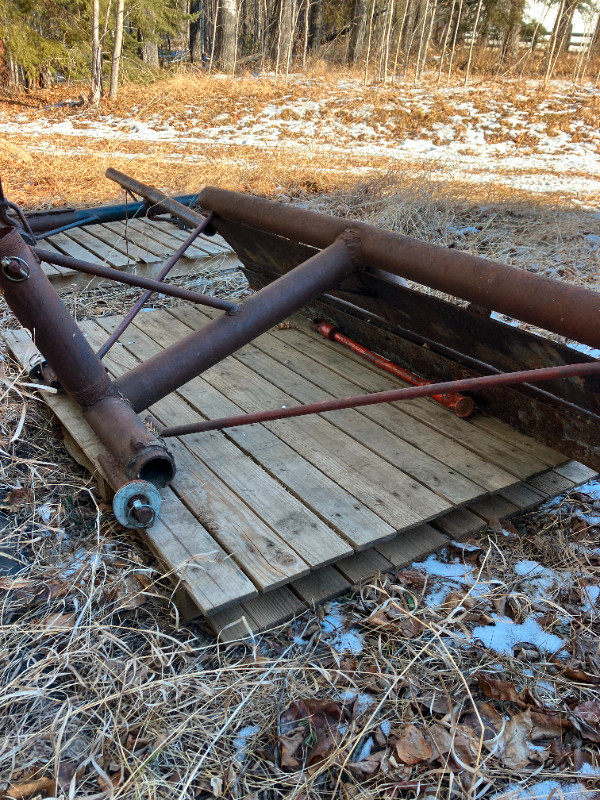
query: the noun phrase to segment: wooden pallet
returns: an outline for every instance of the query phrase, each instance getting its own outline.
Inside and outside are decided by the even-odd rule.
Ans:
[[[94,263],[101,263],[116,269],[134,272],[138,275],[149,278],[155,277],[168,257],[178,249],[189,233],[169,223],[140,218],[135,220],[92,225],[73,229],[54,235],[39,244],[44,249]],[[204,269],[218,267],[224,269],[237,267],[240,262],[225,241],[219,236],[209,237],[201,234],[170,273],[170,277],[200,273]],[[107,283],[105,279],[93,277],[70,269],[43,263],[43,270],[57,290],[74,290],[89,289]]]
[[[145,533],[147,542],[175,583],[179,605],[186,616],[204,614],[222,638],[229,641],[270,627],[317,603],[344,591],[367,576],[408,563],[442,547],[450,538],[462,538],[476,532],[492,520],[514,515],[595,476],[595,472],[481,414],[465,422],[431,400],[423,399],[193,435],[169,441],[179,469],[171,487],[164,491],[161,518]],[[338,345],[314,334],[300,316],[266,334],[150,408],[159,421],[172,424],[398,386],[399,382]],[[114,378],[213,318],[216,312],[182,305],[167,311],[144,311],[106,358],[107,367]],[[97,458],[102,447],[77,408],[66,396],[49,394],[44,397],[63,424],[71,452],[95,474],[101,488],[108,486]],[[122,319],[115,316],[80,323],[92,346],[97,348]],[[29,365],[36,352],[26,330],[8,332],[6,341],[22,365]]]

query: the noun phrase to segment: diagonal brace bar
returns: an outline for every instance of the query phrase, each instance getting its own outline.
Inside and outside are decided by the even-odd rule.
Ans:
[[[250,297],[243,303],[239,315],[220,317],[137,367],[122,377],[116,384],[119,393],[129,401],[135,411],[142,411],[217,363],[298,310],[356,270],[361,264],[360,245],[355,235],[342,233],[331,245]]]
[[[235,314],[239,312],[241,306],[232,302],[182,288],[177,286],[164,284],[160,281],[134,275],[102,265],[96,264],[38,248],[33,248],[37,257],[42,261],[111,280],[155,292],[185,300],[198,304],[223,310],[230,314]]]

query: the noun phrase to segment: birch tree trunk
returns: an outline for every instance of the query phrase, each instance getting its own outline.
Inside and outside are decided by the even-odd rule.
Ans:
[[[111,99],[116,99],[118,92],[118,85],[120,62],[122,57],[123,37],[124,13],[124,0],[117,0],[115,30],[111,67],[110,80],[110,88],[109,95]]]
[[[477,28],[479,20],[481,10],[482,6],[482,0],[479,0],[477,7],[476,14],[472,34],[472,36],[467,64],[465,77],[464,84],[466,86],[469,80],[472,61],[473,52],[477,34]]]
[[[237,46],[237,0],[221,0],[221,30],[220,67],[225,72],[231,74],[235,71],[235,67]]]
[[[101,97],[102,89],[102,56],[100,43],[99,0],[92,0],[92,56],[91,73],[90,96],[90,102],[94,105],[98,105]]]

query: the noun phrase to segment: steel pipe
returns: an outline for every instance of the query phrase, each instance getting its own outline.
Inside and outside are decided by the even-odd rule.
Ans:
[[[143,201],[93,207],[81,209],[69,208],[30,212],[25,215],[28,224],[37,238],[43,238],[69,228],[145,217],[161,210],[149,206],[147,202]],[[176,196],[173,200],[184,206],[197,205],[198,194]]]
[[[374,268],[381,269],[559,334],[596,348],[600,347],[600,293],[582,287],[560,282],[522,270],[456,250],[437,246],[363,223],[354,222],[213,187],[206,187],[198,194],[201,208],[215,212],[218,216],[318,248],[328,247],[342,231],[350,228],[360,239],[364,263]]]
[[[232,318],[224,316],[214,320],[199,330],[193,332],[181,341],[136,367],[116,382],[118,390],[131,404],[135,411],[142,411],[283,320],[355,270],[360,263],[360,255],[355,237],[343,234],[327,248],[248,298],[242,305],[241,312]]]
[[[147,203],[151,203],[155,209],[169,213],[193,229],[198,226],[204,218],[202,214],[195,212],[181,203],[165,194],[154,187],[140,182],[113,168],[108,168],[105,174],[107,178],[116,182],[123,188],[143,198]]]
[[[515,372],[404,388],[323,401],[299,406],[295,406],[233,416],[191,424],[159,428],[159,435],[164,438],[259,423],[333,411],[432,396],[438,394],[473,391],[497,386],[539,382],[555,379],[587,375],[600,376],[600,362],[564,365],[556,367]]]
[[[144,478],[159,486],[168,485],[175,473],[174,461],[164,444],[153,435],[127,404],[118,396],[105,369],[43,272],[35,252],[24,241],[15,227],[0,228],[0,289],[19,322],[30,331],[35,345],[51,367],[61,387],[80,407],[85,418],[109,452],[113,463],[109,478],[115,489],[129,480]]]
[[[35,255],[42,261],[71,269],[88,274],[94,275],[125,284],[148,290],[152,293],[158,293],[174,297],[198,304],[226,311],[229,314],[235,314],[239,312],[241,305],[176,286],[165,284],[158,280],[153,280],[111,268],[104,265],[96,264],[38,248],[34,248]]]

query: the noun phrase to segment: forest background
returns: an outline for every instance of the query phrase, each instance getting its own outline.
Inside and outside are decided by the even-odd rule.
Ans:
[[[0,89],[42,87],[91,79],[90,99],[96,103],[107,90],[116,98],[119,76],[135,80],[147,79],[155,71],[179,65],[231,74],[273,70],[277,75],[305,69],[317,59],[364,71],[364,79],[387,83],[397,78],[418,80],[433,73],[439,82],[458,78],[468,82],[470,76],[534,76],[547,81],[554,77],[570,77],[575,81],[598,80],[600,61],[600,19],[597,0],[550,0],[530,6],[523,0],[266,0],[19,0],[0,0]]]

